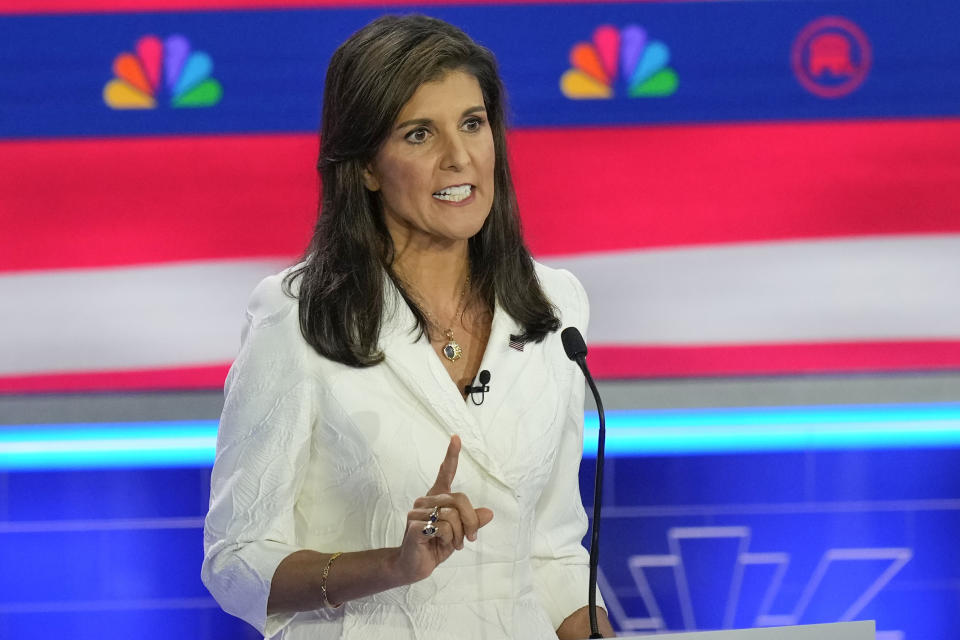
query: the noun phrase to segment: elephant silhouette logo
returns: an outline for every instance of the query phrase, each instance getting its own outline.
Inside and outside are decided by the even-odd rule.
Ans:
[[[810,45],[810,55],[809,68],[813,77],[820,77],[824,73],[829,72],[836,76],[847,76],[852,75],[856,72],[851,59],[851,46],[849,41],[840,34],[826,33],[816,36]]]
[[[804,27],[794,41],[791,53],[791,65],[798,80],[805,89],[822,98],[839,98],[850,94],[860,87],[866,78],[872,62],[872,53],[869,41],[863,31],[849,19],[835,16],[827,16],[816,19]]]

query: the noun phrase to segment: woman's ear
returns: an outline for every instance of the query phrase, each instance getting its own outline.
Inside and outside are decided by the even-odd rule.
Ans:
[[[380,186],[379,181],[373,172],[372,167],[368,165],[363,168],[363,178],[365,186],[369,191],[375,192],[380,190]]]

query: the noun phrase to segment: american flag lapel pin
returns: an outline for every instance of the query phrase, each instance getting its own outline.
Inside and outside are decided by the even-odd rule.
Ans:
[[[510,348],[517,350],[522,352],[526,341],[519,336],[511,334],[509,338],[509,344]]]

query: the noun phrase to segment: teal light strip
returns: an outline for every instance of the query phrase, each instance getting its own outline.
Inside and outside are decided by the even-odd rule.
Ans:
[[[607,412],[607,454],[611,457],[715,454],[856,449],[960,448],[960,403],[853,406],[611,411]],[[0,471],[178,467],[211,467],[216,443],[217,421],[204,421],[37,425],[0,425]],[[586,412],[584,457],[593,458],[597,441],[597,413]]]
[[[214,420],[200,421],[125,423],[93,423],[42,425],[16,425],[0,426],[0,471],[169,467],[204,467],[213,465],[218,422]]]
[[[960,403],[920,404],[660,410],[607,412],[607,456],[649,456],[857,449],[938,448],[960,447]],[[595,457],[598,433],[597,412],[586,412],[584,457]]]

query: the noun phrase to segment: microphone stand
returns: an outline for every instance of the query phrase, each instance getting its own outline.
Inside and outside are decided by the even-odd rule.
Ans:
[[[599,419],[599,431],[595,472],[594,505],[590,553],[589,593],[588,597],[591,639],[604,637],[599,633],[596,614],[596,592],[598,576],[599,548],[599,530],[600,526],[605,445],[605,415],[600,395],[585,363],[585,358],[580,358],[577,363],[581,368],[592,392],[597,406]]]
[[[567,356],[577,364],[583,373],[594,397],[598,412],[599,426],[597,454],[595,471],[594,508],[591,537],[588,605],[589,618],[591,633],[589,639],[604,638],[599,632],[596,611],[596,595],[599,554],[599,533],[601,514],[603,473],[605,456],[605,415],[601,398],[586,363],[587,348],[579,331],[573,327],[569,327],[562,332],[561,338]]]

